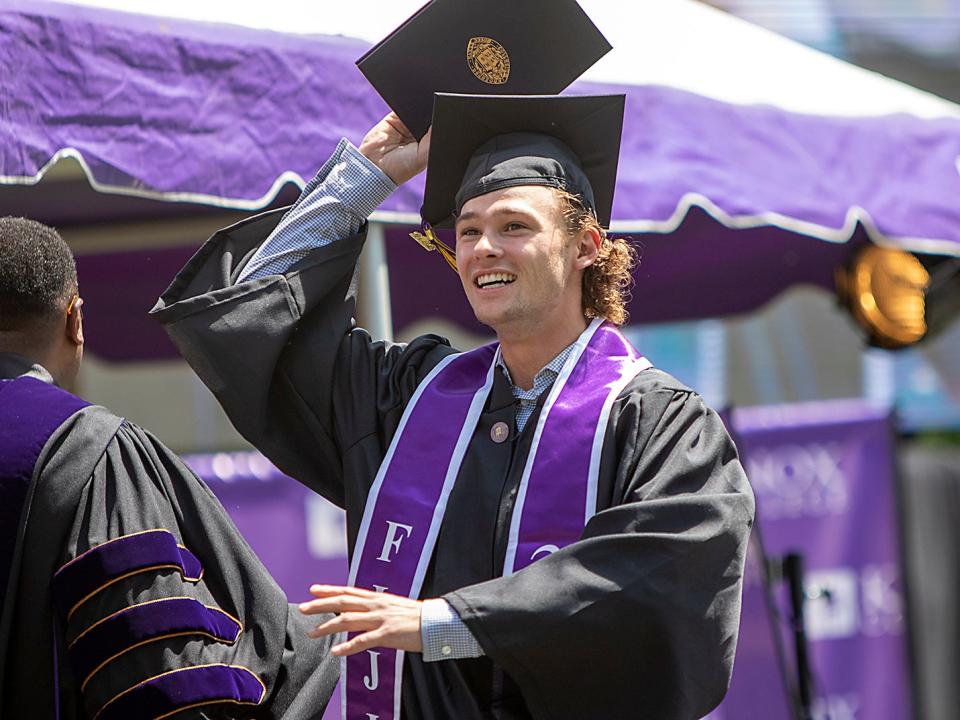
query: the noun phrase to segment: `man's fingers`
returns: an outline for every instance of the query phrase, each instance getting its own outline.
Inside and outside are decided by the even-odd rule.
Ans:
[[[432,137],[432,125],[423,137],[419,142],[418,151],[418,155],[422,160],[425,163],[429,155],[429,150]]]
[[[356,632],[376,629],[380,624],[379,618],[363,613],[345,613],[321,624],[307,633],[310,638],[318,638],[343,632]]]
[[[299,605],[300,612],[306,615],[328,613],[365,612],[370,609],[369,601],[357,597],[338,595],[304,602]]]
[[[349,656],[381,645],[382,632],[379,630],[374,630],[358,635],[353,638],[331,648],[331,653],[336,656]]]
[[[309,590],[311,594],[318,598],[322,598],[334,596],[346,595],[363,598],[369,598],[376,597],[378,593],[366,589],[347,586],[340,586],[317,584],[313,584]]]
[[[390,112],[384,117],[384,121],[394,130],[402,136],[406,141],[415,141],[414,136],[406,126],[394,112]]]

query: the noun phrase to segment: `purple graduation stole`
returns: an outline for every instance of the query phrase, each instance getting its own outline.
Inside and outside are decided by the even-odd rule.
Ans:
[[[32,377],[20,377],[15,379],[0,381],[0,603],[6,592],[11,561],[16,543],[20,517],[36,464],[45,445],[56,430],[71,416],[90,404],[55,386]]]
[[[443,359],[417,388],[406,408],[368,496],[350,568],[350,585],[417,598],[431,557],[449,496],[493,382],[499,348],[494,344]],[[504,570],[506,576],[578,540],[587,521],[596,511],[600,455],[611,407],[621,391],[641,371],[650,367],[614,325],[593,320],[578,340],[551,389],[538,419],[513,513]],[[377,648],[341,660],[342,713],[344,720],[400,720],[403,651]]]

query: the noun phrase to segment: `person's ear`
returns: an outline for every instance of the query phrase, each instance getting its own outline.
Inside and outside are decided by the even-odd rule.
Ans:
[[[74,296],[67,309],[65,330],[68,340],[75,345],[79,346],[83,346],[84,342],[82,315],[81,307],[84,301],[78,296]]]
[[[582,270],[594,264],[598,256],[602,241],[602,238],[599,231],[595,228],[590,227],[585,229],[580,232],[577,238],[577,255],[576,262],[577,268]]]

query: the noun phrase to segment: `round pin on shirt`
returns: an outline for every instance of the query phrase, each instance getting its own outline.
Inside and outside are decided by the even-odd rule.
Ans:
[[[492,425],[490,432],[490,436],[493,442],[500,444],[507,440],[509,436],[509,429],[508,424],[502,421],[498,421]]]

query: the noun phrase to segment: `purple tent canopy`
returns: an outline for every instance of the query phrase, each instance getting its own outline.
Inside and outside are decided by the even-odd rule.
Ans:
[[[93,186],[104,191],[248,210],[264,208],[287,181],[303,185],[343,135],[355,141],[388,109],[353,65],[368,43],[335,36],[297,36],[29,0],[8,0],[0,11],[0,64],[5,70],[5,100],[0,105],[0,184],[35,184],[53,159],[70,155],[81,161]],[[571,93],[626,92],[628,97],[613,227],[638,239],[643,257],[632,307],[634,321],[647,322],[732,314],[756,308],[790,285],[804,282],[831,288],[834,268],[866,241],[888,243],[916,251],[960,256],[960,119],[928,120],[905,115],[865,118],[834,118],[798,115],[770,107],[732,105],[666,87],[575,84]],[[408,239],[389,241],[396,326],[422,315],[431,303],[445,314],[470,318],[455,280],[436,257],[423,255]],[[418,222],[422,177],[395,192],[374,218],[408,225]],[[87,256],[83,264],[109,266],[116,258]],[[152,298],[129,298],[125,305],[140,312]],[[435,276],[436,298],[423,298],[422,287]],[[83,270],[87,288],[96,281],[96,269]]]

